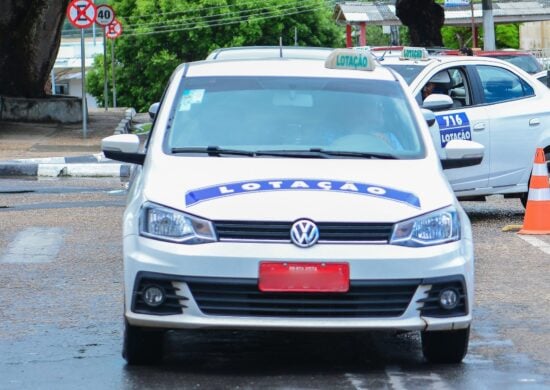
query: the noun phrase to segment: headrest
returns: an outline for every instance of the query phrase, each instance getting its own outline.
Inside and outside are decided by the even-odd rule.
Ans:
[[[446,84],[451,83],[451,80],[449,75],[447,71],[441,71],[432,77],[429,81],[429,82],[436,83],[444,83]]]

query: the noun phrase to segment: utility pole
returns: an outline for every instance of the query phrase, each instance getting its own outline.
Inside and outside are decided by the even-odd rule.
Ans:
[[[482,0],[483,23],[484,33],[484,50],[486,51],[495,50],[495,32],[493,15],[492,0]]]
[[[470,0],[471,16],[471,24],[472,36],[471,45],[472,43],[472,48],[477,47],[477,33],[475,23],[474,7],[473,0]]]

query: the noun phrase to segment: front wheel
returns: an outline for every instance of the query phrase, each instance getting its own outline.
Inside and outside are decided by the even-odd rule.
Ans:
[[[468,348],[470,328],[463,329],[446,331],[429,331],[421,332],[422,348],[424,357],[431,363],[460,363],[466,355]]]
[[[160,330],[152,329],[151,330],[137,327],[131,325],[125,320],[123,347],[122,355],[129,365],[136,365],[153,364],[158,362],[162,359],[163,349],[164,331]]]

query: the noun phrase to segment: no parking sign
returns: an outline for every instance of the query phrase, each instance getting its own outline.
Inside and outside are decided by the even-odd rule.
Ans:
[[[115,39],[119,37],[122,33],[122,26],[120,22],[116,19],[114,19],[106,28],[106,37],[110,39]]]
[[[90,27],[95,23],[97,14],[97,10],[94,4],[91,0],[73,0],[69,5],[67,9],[67,17],[70,22],[74,27],[83,29]]]

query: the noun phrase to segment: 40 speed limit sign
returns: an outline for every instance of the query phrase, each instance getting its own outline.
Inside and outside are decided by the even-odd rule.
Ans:
[[[112,23],[115,18],[115,13],[111,6],[107,5],[99,5],[95,8],[97,9],[96,23],[101,26],[107,26]]]

